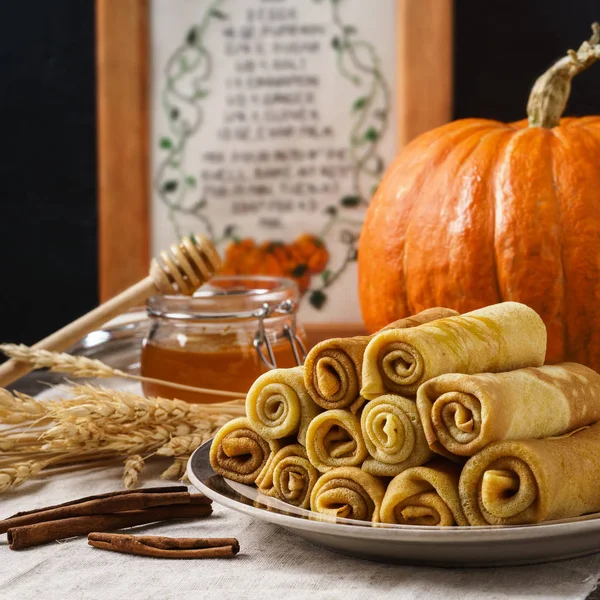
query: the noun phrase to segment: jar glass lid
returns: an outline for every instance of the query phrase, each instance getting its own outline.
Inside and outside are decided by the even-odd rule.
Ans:
[[[289,279],[265,276],[217,276],[201,287],[191,297],[175,295],[155,295],[147,300],[148,315],[172,319],[203,320],[269,318],[295,312],[299,298],[299,291],[295,282]]]

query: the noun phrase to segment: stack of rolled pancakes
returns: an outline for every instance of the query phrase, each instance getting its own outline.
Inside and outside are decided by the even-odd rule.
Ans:
[[[573,517],[600,510],[600,375],[575,362],[543,367],[546,349],[546,328],[537,313],[521,303],[505,302],[461,315],[446,308],[433,308],[393,323],[371,336],[326,340],[311,350],[303,367],[273,370],[261,376],[250,389],[246,402],[246,417],[231,421],[220,430],[211,446],[211,463],[215,471],[231,480],[259,486],[260,492],[325,515],[378,522],[420,525],[484,525],[523,524]]]

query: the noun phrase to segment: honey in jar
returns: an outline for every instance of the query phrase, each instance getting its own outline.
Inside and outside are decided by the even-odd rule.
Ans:
[[[142,349],[141,372],[143,376],[196,387],[237,392],[243,397],[257,377],[272,367],[294,367],[302,360],[304,333],[296,320],[298,293],[295,283],[289,280],[269,277],[217,277],[203,287],[191,298],[175,296],[155,296],[148,301],[148,311],[152,324]],[[204,402],[221,402],[228,399],[221,396],[178,389],[158,383],[145,382],[143,386],[145,395],[180,399],[195,403]]]

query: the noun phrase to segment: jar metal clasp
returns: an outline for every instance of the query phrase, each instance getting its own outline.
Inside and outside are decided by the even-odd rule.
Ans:
[[[291,315],[291,325],[285,325],[284,330],[284,335],[288,340],[291,346],[295,361],[299,367],[303,364],[307,353],[306,349],[302,341],[297,334],[297,323],[296,316],[297,304],[293,301],[288,299],[274,306],[264,303],[260,309],[254,315],[258,321],[258,328],[253,341],[253,345],[261,361],[267,368],[272,369],[277,368],[276,360],[271,343],[266,333],[264,320],[273,315]]]

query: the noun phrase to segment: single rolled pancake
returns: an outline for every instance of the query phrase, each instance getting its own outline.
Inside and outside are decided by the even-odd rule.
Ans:
[[[372,458],[367,458],[362,466],[363,470],[373,475],[392,477],[411,467],[420,466],[432,458],[433,453],[429,448],[418,412],[414,401],[394,394],[387,394],[367,403],[361,414],[361,429],[367,450]]]
[[[246,398],[246,415],[252,425],[261,436],[268,439],[281,439],[296,433],[299,442],[304,445],[308,424],[321,410],[312,400],[306,390],[304,383],[304,367],[299,367],[285,369],[274,369],[260,376],[251,387]]]
[[[538,440],[521,440],[494,442],[469,459],[463,468],[459,484],[459,492],[463,509],[471,525],[512,525],[575,517],[588,513],[600,511],[600,422],[563,436]]]
[[[276,452],[271,452],[264,466],[256,478],[254,483],[261,493],[268,496],[276,496],[273,481],[273,476],[274,462],[275,458],[279,452],[287,447],[280,439],[276,442],[282,445]]]
[[[468,521],[461,507],[458,489],[461,466],[440,458],[425,465],[408,469],[395,477],[389,484],[383,499],[380,514],[381,522],[411,525],[439,526],[468,525]]]
[[[382,481],[366,473],[357,467],[340,467],[331,470],[320,477],[313,489],[311,496],[311,510],[322,514],[345,518],[376,522],[380,522],[380,509],[385,491],[385,487]]]
[[[359,398],[362,385],[362,372],[363,356],[368,343],[375,336],[371,335],[345,338],[335,338],[323,341],[314,346],[307,355],[304,366],[304,373],[306,389],[316,404],[325,409],[336,409],[347,408],[354,404]],[[448,316],[459,315],[456,311],[444,308],[431,308],[412,316],[395,321],[380,331],[413,327]]]
[[[320,475],[318,471],[308,460],[306,449],[301,444],[292,444],[281,449],[269,460],[265,468],[256,481],[257,486],[262,493],[279,498],[289,504],[303,508],[310,509],[310,495],[315,484]]]
[[[228,422],[218,431],[213,440],[210,451],[210,463],[215,473],[233,481],[246,484],[254,483],[266,464],[272,452],[279,450],[279,443],[263,439],[252,427],[248,419],[241,417]]]
[[[520,369],[503,373],[470,375],[454,374],[442,375],[427,382],[420,387],[417,394],[417,406],[430,448],[438,453],[448,455],[471,456],[491,442],[514,439],[541,438],[559,435],[600,420],[600,375],[585,366],[574,363],[565,363],[559,365]]]
[[[309,425],[306,438],[306,447],[309,460],[320,472],[326,472],[336,467],[349,466],[358,466],[367,458],[368,454],[362,435],[359,418],[349,411],[340,409],[323,412],[313,419]]]
[[[514,302],[504,302],[461,315],[441,319],[412,328],[387,330],[375,335],[366,348],[363,363],[363,385],[360,394],[369,400],[388,392],[404,395],[414,395],[420,385],[432,378],[445,373],[466,373],[499,372],[543,364],[546,350],[546,328],[538,314],[526,305]]]

